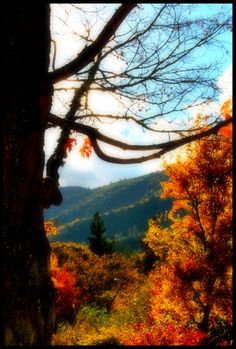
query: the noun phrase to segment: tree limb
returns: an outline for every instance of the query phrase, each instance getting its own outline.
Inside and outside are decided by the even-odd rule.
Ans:
[[[102,160],[113,163],[128,164],[140,163],[154,159],[159,158],[166,153],[188,143],[210,135],[215,133],[222,127],[227,125],[232,122],[232,118],[220,122],[216,125],[205,131],[200,132],[193,135],[184,137],[180,139],[175,140],[158,144],[146,145],[134,145],[128,144],[124,142],[118,141],[114,139],[104,135],[94,128],[90,126],[81,124],[74,122],[65,120],[58,117],[56,115],[50,114],[49,117],[49,122],[55,126],[63,127],[68,126],[73,130],[88,136],[96,153]],[[159,150],[158,152],[147,156],[143,156],[135,158],[123,159],[112,157],[107,155],[103,152],[98,144],[98,140],[115,147],[125,150],[138,151]]]
[[[121,5],[101,32],[96,40],[89,46],[84,48],[74,60],[50,73],[49,71],[48,76],[49,82],[54,84],[69,77],[70,76],[76,73],[90,63],[101,50],[109,41],[116,31],[120,25],[129,13],[136,5],[136,4],[125,3]]]

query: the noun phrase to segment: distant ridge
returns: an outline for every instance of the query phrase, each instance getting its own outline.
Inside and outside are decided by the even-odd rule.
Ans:
[[[49,239],[52,241],[70,241],[86,243],[90,232],[90,226],[92,215],[97,211],[99,211],[107,229],[105,234],[109,237],[115,236],[116,246],[121,249],[138,249],[140,246],[138,240],[143,237],[147,227],[148,221],[151,217],[168,210],[171,206],[171,199],[166,200],[160,199],[160,193],[161,189],[160,182],[167,179],[166,175],[162,172],[156,172],[146,175],[113,183],[94,189],[88,189],[81,187],[62,187],[63,202],[59,207],[54,206],[44,212],[45,219],[53,219],[61,234]]]

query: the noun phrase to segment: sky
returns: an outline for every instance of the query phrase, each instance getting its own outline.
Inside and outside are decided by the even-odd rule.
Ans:
[[[93,188],[98,187],[124,179],[136,177],[156,171],[162,170],[162,166],[163,158],[150,161],[141,164],[123,165],[107,163],[99,159],[93,151],[90,159],[84,158],[80,155],[79,150],[83,142],[83,138],[78,136],[77,139],[77,144],[68,155],[65,165],[59,170],[60,178],[59,182],[61,186],[79,186],[87,188]],[[68,15],[65,19],[65,13],[60,11],[59,5],[53,4],[51,9],[52,13],[51,33],[53,38],[57,39],[57,62],[58,66],[62,65],[73,57],[80,49],[77,42],[69,32],[60,36],[60,26],[64,21],[68,21]],[[153,141],[152,135],[142,132],[134,126],[128,129],[121,123],[115,126],[110,124],[106,125],[103,130],[106,134],[120,140],[125,140],[129,139],[129,143],[139,143],[146,144]],[[219,77],[218,84],[224,90],[218,102],[213,102],[208,106],[209,112],[219,107],[220,104],[232,95],[232,62],[229,56],[222,68],[223,69]],[[116,107],[115,101],[111,97],[98,95],[94,95],[91,101],[96,112],[108,112]],[[59,134],[59,129],[51,129],[46,131],[45,138],[45,159],[46,161],[53,151]],[[74,26],[74,30],[82,31],[83,26],[87,23],[82,23],[76,18],[70,18],[71,22]],[[59,110],[63,113],[63,107],[55,104],[52,111],[58,112]],[[169,153],[164,157],[168,160],[174,159],[174,154]],[[109,61],[106,63],[119,68],[118,62]],[[199,108],[196,110],[192,109],[191,114],[200,112]],[[98,25],[97,32],[101,30]],[[118,4],[112,4],[117,7]]]

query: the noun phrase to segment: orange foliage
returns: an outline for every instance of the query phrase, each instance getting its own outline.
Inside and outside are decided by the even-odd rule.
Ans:
[[[55,299],[56,306],[55,311],[58,318],[63,318],[69,320],[73,319],[73,317],[77,308],[81,302],[81,294],[80,290],[76,286],[76,276],[75,272],[68,271],[66,267],[59,267],[57,258],[54,252],[51,255],[51,274],[55,289],[56,290]]]
[[[232,137],[232,123],[229,124],[220,128],[218,132],[218,134],[222,135],[226,137]]]
[[[58,235],[59,233],[53,221],[51,220],[47,220],[44,222],[44,226],[45,232],[47,236],[52,235]]]
[[[182,345],[186,346],[197,345],[201,345],[207,336],[202,330],[196,329],[188,328],[170,323],[164,326],[160,326],[150,325],[142,323],[137,323],[134,327],[134,331],[130,334],[128,338],[124,338],[122,342],[123,345],[136,345],[140,346],[151,345],[157,345],[155,346],[164,345],[168,346],[171,345]]]
[[[91,155],[92,151],[92,145],[90,139],[87,137],[86,137],[81,148],[79,150],[82,157],[87,157],[88,159]],[[73,146],[77,144],[77,142],[76,138],[73,138],[69,137],[66,141],[63,146],[64,151],[67,152],[67,151],[69,152],[72,150]]]
[[[209,329],[214,328],[214,322],[220,317],[229,327],[232,323],[232,143],[224,137],[217,135],[186,145],[186,152],[184,157],[178,156],[175,164],[165,165],[166,172],[169,177],[169,181],[161,183],[163,187],[162,198],[172,197],[175,201],[169,214],[170,226],[163,228],[157,220],[150,220],[149,228],[144,241],[162,261],[157,267],[150,272],[149,277],[153,282],[150,301],[150,314],[155,321],[156,326],[166,326],[170,323],[196,330],[203,330],[207,333]]]
[[[130,286],[135,282],[142,284],[137,269],[131,261],[123,256],[114,253],[110,255],[99,256],[91,252],[88,247],[80,244],[54,242],[52,245],[53,250],[57,255],[59,262],[69,271],[76,272],[77,278],[76,284],[78,285],[81,293],[81,298],[86,299],[98,306],[103,306],[108,309],[115,308],[119,308],[119,306],[124,300],[126,291],[123,289],[131,290]],[[120,296],[117,292],[121,292]]]
[[[230,119],[232,116],[232,99],[230,98],[223,104],[221,108],[221,112],[224,118],[226,119]],[[226,137],[232,138],[232,121],[231,123],[227,125],[222,127],[218,132],[218,134],[222,135]]]
[[[81,155],[84,157],[90,158],[89,157],[91,156],[92,148],[91,142],[89,138],[87,137],[84,141],[83,145],[80,150]]]
[[[228,119],[232,117],[232,100],[231,98],[227,100],[223,103],[223,104],[220,111],[221,111],[221,112],[225,119]]]

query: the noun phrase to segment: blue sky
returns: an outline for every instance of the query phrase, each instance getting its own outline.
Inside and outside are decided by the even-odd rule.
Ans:
[[[134,177],[160,170],[161,168],[162,159],[154,160],[142,164],[128,165],[120,165],[107,163],[99,159],[93,152],[90,159],[85,159],[80,156],[79,151],[79,145],[69,153],[66,163],[59,171],[60,175],[60,186],[81,186],[87,188],[93,188],[115,182],[121,179]],[[59,130],[46,131],[45,142],[45,161],[50,156],[56,144],[56,140],[59,134]],[[225,74],[226,78],[226,84],[224,87],[226,95],[221,97],[223,98],[227,97],[231,88],[229,79],[229,73],[232,62],[232,58],[230,55],[226,57],[219,76],[220,81],[224,83],[224,72],[228,69],[228,74]],[[70,47],[69,47],[67,38],[59,47],[57,57],[59,66],[67,61],[70,56],[69,48],[73,47],[73,38],[70,43]],[[199,10],[204,12],[208,11],[211,12],[218,11],[220,6],[224,4],[202,4]],[[119,126],[116,131],[117,135],[117,140],[125,136],[125,129]],[[59,32],[58,23],[54,18],[52,22],[51,32],[55,31]],[[139,134],[138,137],[143,137],[145,143],[147,143],[149,139],[147,134],[143,135]],[[231,42],[232,39],[230,34],[224,36],[224,40]],[[136,134],[137,138],[136,130],[130,130],[129,138]],[[215,56],[220,54],[218,47],[215,52]],[[52,12],[52,15],[56,14],[55,7]],[[210,51],[210,55],[214,54],[214,51]],[[167,159],[170,158],[171,155],[167,155]],[[104,101],[109,105],[109,102]],[[82,138],[77,140],[82,141]]]

